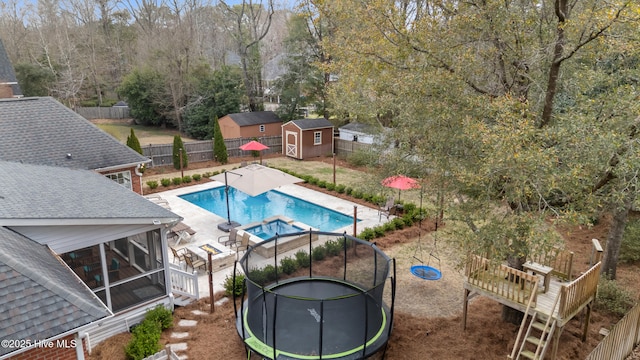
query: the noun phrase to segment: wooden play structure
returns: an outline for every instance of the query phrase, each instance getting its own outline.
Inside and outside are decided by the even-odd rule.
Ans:
[[[526,262],[522,271],[489,260],[480,256],[472,256],[467,264],[465,272],[463,312],[463,328],[466,329],[467,313],[469,300],[477,295],[486,296],[506,306],[522,311],[524,315],[512,353],[508,355],[508,359],[543,359],[549,344],[553,342],[553,348],[550,359],[555,359],[561,334],[566,324],[584,309],[586,309],[582,341],[586,340],[592,305],[596,295],[601,263],[597,262],[577,278],[572,280],[572,270],[573,252],[558,249],[554,249],[548,253],[532,257]]]

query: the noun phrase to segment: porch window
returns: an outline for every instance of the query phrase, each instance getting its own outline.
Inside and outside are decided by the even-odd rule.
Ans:
[[[322,144],[322,133],[321,131],[317,131],[315,132],[314,133],[314,145],[318,145]]]
[[[106,174],[105,176],[110,179],[114,181],[128,189],[133,190],[132,185],[131,177],[131,173],[128,169],[127,171],[118,172],[116,173]]]
[[[166,294],[165,277],[160,233],[158,229],[147,232],[63,254],[62,257],[69,266],[96,294],[112,311],[117,312]]]

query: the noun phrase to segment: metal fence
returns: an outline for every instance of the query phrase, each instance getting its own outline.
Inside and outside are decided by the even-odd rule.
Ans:
[[[214,160],[213,151],[213,144],[212,140],[203,140],[201,141],[185,142],[184,145],[189,163],[203,162]],[[142,146],[143,154],[152,160],[151,166],[160,166],[173,164],[173,144],[165,144]],[[244,151],[239,149],[240,146],[252,140],[252,138],[238,138],[234,139],[226,139],[225,143],[229,157],[235,157],[250,156],[252,151]],[[282,141],[281,136],[272,136],[268,137],[262,137],[257,140],[270,148],[262,151],[262,155],[278,153],[281,153]]]
[[[78,114],[89,120],[96,119],[125,119],[130,118],[130,112],[128,107],[78,107],[74,109]]]
[[[623,360],[629,356],[640,342],[640,304],[636,304],[633,309],[628,312],[623,319],[618,322],[610,331],[609,333],[588,356],[585,360]]]

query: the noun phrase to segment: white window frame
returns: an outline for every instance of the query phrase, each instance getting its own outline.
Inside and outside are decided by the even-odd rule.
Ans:
[[[259,132],[265,132],[265,125],[263,124],[262,123],[259,127]]]
[[[132,178],[130,169],[125,171],[117,172],[115,173],[105,174],[106,177],[112,180],[126,188],[130,189],[128,190],[133,190],[132,185]]]
[[[314,145],[321,145],[322,143],[322,131],[318,131],[314,132]]]

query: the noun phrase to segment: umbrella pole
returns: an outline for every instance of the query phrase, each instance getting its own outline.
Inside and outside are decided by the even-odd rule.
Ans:
[[[227,211],[228,225],[231,225],[230,215],[229,196],[229,188],[227,180],[227,173],[225,170],[225,189],[226,203]]]

